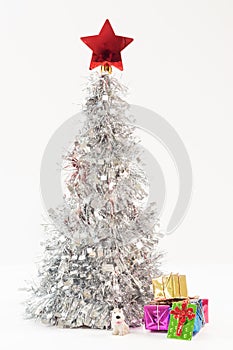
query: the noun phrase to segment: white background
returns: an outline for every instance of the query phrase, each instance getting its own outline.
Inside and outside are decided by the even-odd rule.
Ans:
[[[233,2],[229,0],[183,0],[125,1],[31,0],[0,0],[0,26],[1,30],[0,52],[1,180],[1,235],[0,254],[1,290],[1,342],[3,350],[18,348],[58,349],[85,346],[99,348],[124,348],[137,346],[181,349],[187,347],[203,349],[207,346],[232,348],[233,340],[230,325],[230,307],[225,299],[229,294],[233,266],[232,241],[232,189],[233,169],[232,165],[233,71]],[[165,270],[186,273],[191,292],[211,299],[211,323],[189,343],[167,340],[165,335],[151,334],[140,329],[134,330],[129,336],[122,338],[111,336],[110,332],[91,330],[64,330],[36,325],[22,320],[18,303],[22,296],[16,292],[32,269],[42,235],[42,208],[39,187],[40,162],[46,145],[52,134],[67,118],[80,111],[83,84],[90,73],[88,69],[92,52],[79,40],[80,36],[98,34],[106,18],[109,18],[116,34],[135,38],[134,42],[122,52],[124,68],[122,79],[130,88],[128,102],[150,108],[167,119],[180,135],[186,146],[192,162],[194,181],[193,199],[187,216],[178,230],[162,242],[162,246],[167,252]]]

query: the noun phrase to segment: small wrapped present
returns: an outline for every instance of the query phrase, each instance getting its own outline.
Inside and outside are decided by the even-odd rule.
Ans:
[[[203,310],[204,312],[205,322],[208,323],[209,323],[209,319],[208,304],[208,299],[202,299]]]
[[[167,331],[168,329],[170,314],[170,306],[168,305],[157,305],[153,304],[155,305],[145,305],[144,308],[144,317],[145,327],[147,330],[156,331]]]
[[[191,304],[195,304],[197,305],[197,309],[196,314],[194,325],[193,334],[194,335],[200,331],[200,330],[205,324],[204,310],[203,309],[202,300],[200,299],[191,299],[190,302]]]
[[[188,296],[187,286],[186,281],[186,277],[185,275],[173,274],[168,275],[164,275],[152,280],[153,289],[154,293],[154,298],[157,299],[166,299],[183,298],[187,298]]]
[[[191,340],[193,335],[194,326],[197,308],[197,304],[193,303],[192,305],[188,300],[185,300],[181,302],[177,302],[173,303],[172,308],[170,312],[170,319],[167,338],[172,338],[186,340]]]

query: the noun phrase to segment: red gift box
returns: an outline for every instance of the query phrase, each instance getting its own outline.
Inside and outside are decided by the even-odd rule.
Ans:
[[[208,303],[208,299],[202,299],[202,303],[204,314],[206,324],[207,323],[209,322],[209,316]]]

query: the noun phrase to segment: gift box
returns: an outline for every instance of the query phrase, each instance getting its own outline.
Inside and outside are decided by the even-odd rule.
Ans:
[[[152,279],[153,290],[155,299],[164,299],[183,298],[187,298],[188,296],[186,277],[185,275],[174,274],[170,273],[172,274],[168,275],[161,276],[155,279]]]
[[[177,302],[173,303],[172,308],[170,312],[170,319],[167,338],[170,338],[186,340],[191,340],[193,335],[195,321],[197,308],[197,304],[195,303],[191,303],[187,300],[185,300],[181,302]]]
[[[209,323],[209,318],[208,303],[208,299],[202,299],[202,302],[204,314],[205,322],[208,323]]]
[[[169,322],[170,316],[170,306],[168,305],[158,305],[155,304],[151,305],[145,305],[144,308],[144,317],[145,327],[147,330],[156,331],[167,331],[168,329]]]
[[[194,300],[190,300],[191,305],[192,304],[196,304],[197,307],[195,320],[194,324],[193,335],[194,335],[199,332],[202,327],[204,326],[205,322],[204,312],[203,308],[202,301],[201,299],[196,299]]]

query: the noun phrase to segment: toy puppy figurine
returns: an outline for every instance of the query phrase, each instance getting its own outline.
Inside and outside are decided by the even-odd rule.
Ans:
[[[122,336],[128,334],[129,332],[129,327],[125,322],[125,317],[123,313],[123,310],[119,308],[115,308],[112,312],[112,318],[111,325],[113,330],[112,334],[114,335],[118,335]]]

